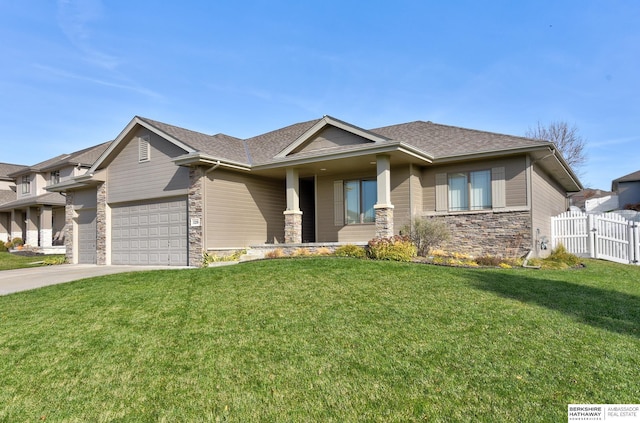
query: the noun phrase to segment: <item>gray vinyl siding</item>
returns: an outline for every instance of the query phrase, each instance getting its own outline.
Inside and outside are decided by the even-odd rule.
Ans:
[[[551,223],[550,218],[566,211],[567,205],[566,192],[538,167],[534,164],[532,167],[532,222],[533,238],[534,242],[540,237],[545,236],[549,241],[551,237]]]
[[[376,228],[374,223],[343,225],[336,225],[334,217],[334,182],[364,179],[376,179],[375,173],[355,173],[317,177],[317,201],[316,205],[317,211],[316,217],[318,230],[317,242],[366,242],[375,237]],[[411,213],[411,190],[410,165],[391,167],[391,201],[394,206],[394,230],[396,234],[404,223],[410,223]]]
[[[284,242],[284,212],[286,208],[285,180],[275,180],[221,170],[215,170],[207,175],[205,200],[206,238],[207,248],[211,249],[222,248],[241,248],[256,244]]]
[[[618,182],[619,207],[623,208],[628,205],[634,205],[640,203],[640,181],[634,181],[632,182]]]
[[[394,232],[397,234],[404,225],[410,224],[411,220],[411,180],[410,176],[411,166],[407,164],[402,166],[391,168],[391,201],[394,208]]]
[[[411,206],[411,217],[419,216],[422,214],[424,205],[423,198],[423,191],[421,183],[421,178],[422,170],[420,167],[413,165],[410,171],[410,192],[411,200],[410,198]]]
[[[295,150],[294,153],[307,152],[345,146],[367,143],[371,143],[372,142],[361,137],[335,127],[329,126],[323,130],[310,141]]]
[[[79,190],[73,192],[73,204],[75,209],[86,208],[97,208],[97,197],[95,188],[91,188],[89,189]]]
[[[123,149],[108,166],[108,183],[107,194],[109,203],[117,203],[182,195],[186,195],[189,182],[188,168],[176,166],[171,160],[175,157],[184,154],[185,151],[166,140],[144,129],[140,129],[124,147]],[[150,148],[150,160],[139,163],[138,137],[149,136]]]
[[[525,156],[519,156],[514,158],[484,161],[477,161],[466,163],[460,163],[453,165],[429,167],[424,169],[422,174],[423,198],[423,202],[424,212],[432,212],[436,211],[436,174],[459,172],[465,172],[481,170],[490,170],[497,167],[504,167],[505,171],[505,184],[506,208],[518,208],[527,207],[527,193],[526,160]]]
[[[375,237],[375,223],[344,225],[336,226],[334,219],[334,181],[340,181],[366,179],[376,179],[375,172],[369,173],[361,173],[343,174],[327,176],[319,176],[317,179],[317,204],[316,202],[317,213],[316,217],[318,230],[317,242],[365,242]]]

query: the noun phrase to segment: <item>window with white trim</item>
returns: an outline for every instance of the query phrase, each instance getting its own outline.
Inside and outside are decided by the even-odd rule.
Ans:
[[[353,180],[344,182],[344,208],[345,224],[354,224],[371,223],[375,222],[375,215],[374,206],[377,200],[377,182],[374,180]]]
[[[60,182],[60,172],[59,170],[55,170],[50,172],[50,183],[51,185],[56,184]]]
[[[150,147],[149,136],[138,137],[138,140],[139,162],[146,162],[150,160]]]
[[[26,194],[30,193],[31,183],[31,179],[30,175],[23,175],[22,178],[21,187],[22,185],[22,194]]]
[[[491,181],[491,170],[482,170],[480,171],[453,173],[448,175],[448,202],[450,211],[486,210],[492,208]]]

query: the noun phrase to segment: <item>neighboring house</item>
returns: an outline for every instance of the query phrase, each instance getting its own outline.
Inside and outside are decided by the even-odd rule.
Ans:
[[[550,219],[568,208],[567,193],[582,190],[580,182],[552,143],[419,121],[367,130],[326,115],[320,119],[296,124],[245,140],[221,134],[211,136],[136,116],[85,173],[49,187],[49,191],[66,193],[67,258],[74,263],[200,265],[203,251],[225,251],[266,244],[302,245],[306,243],[364,243],[375,237],[392,236],[417,215],[441,219],[452,228],[451,249],[477,254],[524,254],[537,248],[550,233]]]
[[[612,181],[612,189],[618,196],[619,207],[622,209],[635,206],[636,207],[640,206],[640,170],[626,175]]]
[[[10,238],[22,238],[25,244],[35,249],[42,248],[47,248],[57,245],[64,246],[64,229],[66,221],[65,212],[66,201],[64,196],[57,192],[49,192],[45,190],[47,186],[56,184],[73,178],[84,173],[106,149],[109,143],[104,143],[97,146],[78,151],[74,153],[61,155],[32,166],[23,166],[7,175],[16,181],[16,193],[13,200],[0,205],[0,213],[8,217],[8,230]]]
[[[603,213],[618,209],[618,197],[614,192],[604,191],[596,189],[587,188],[571,195],[570,196],[570,205],[578,208],[587,213]]]
[[[24,168],[26,166],[4,163],[0,163],[0,207],[2,205],[16,200],[17,196],[16,189],[15,178],[8,176],[11,174]],[[11,214],[7,212],[0,212],[0,242],[5,242],[10,240],[10,220]]]

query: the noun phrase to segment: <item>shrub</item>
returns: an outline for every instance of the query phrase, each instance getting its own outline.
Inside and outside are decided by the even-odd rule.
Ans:
[[[10,242],[12,243],[14,247],[22,246],[24,243],[24,242],[21,238],[17,237]]]
[[[204,250],[203,255],[202,266],[205,267],[212,263],[221,262],[238,261],[242,255],[246,254],[246,250],[239,250],[228,255],[224,255],[220,256],[214,253],[209,253]]]
[[[481,256],[476,258],[475,260],[478,265],[483,266],[498,266],[504,261],[499,257],[492,256],[488,255],[484,255],[486,256]]]
[[[66,262],[66,257],[64,256],[52,256],[50,257],[45,257],[43,261],[44,266],[45,265],[56,265],[65,264]]]
[[[8,250],[12,249],[13,247],[13,243],[10,241],[8,241],[4,243],[5,248]]]
[[[417,249],[418,256],[426,256],[429,252],[429,250],[442,243],[450,238],[450,232],[445,222],[440,220],[417,217],[412,220],[411,225],[406,225],[400,230],[401,234],[408,235]]]
[[[4,252],[8,251],[9,248],[7,246],[8,243],[6,243],[0,242],[0,252]]]
[[[309,249],[305,248],[296,248],[291,254],[292,257],[306,257],[311,255],[311,253]]]
[[[375,238],[369,241],[368,246],[369,257],[373,259],[382,260],[404,261],[407,262],[412,260],[412,258],[416,256],[417,247],[414,245],[409,236],[397,235],[389,238]]]
[[[361,247],[352,244],[348,244],[339,247],[335,250],[334,255],[341,257],[366,258],[366,254],[365,250]]]
[[[316,254],[321,256],[325,256],[333,254],[332,253],[330,249],[326,247],[321,247],[316,250]]]
[[[580,258],[573,254],[568,252],[564,246],[560,244],[553,250],[549,256],[542,261],[549,262],[553,262],[559,264],[564,264],[568,267],[573,267],[578,266],[581,262]]]
[[[272,259],[276,258],[280,258],[284,256],[284,252],[281,248],[277,248],[277,249],[272,250],[265,253],[265,258],[269,258]]]

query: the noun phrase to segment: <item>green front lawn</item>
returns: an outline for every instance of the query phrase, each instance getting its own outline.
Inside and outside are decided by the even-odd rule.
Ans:
[[[61,259],[65,256],[60,255],[38,256],[23,256],[6,252],[0,252],[0,270],[7,270],[33,267],[42,265],[45,260]]]
[[[585,269],[558,271],[470,269],[334,258],[306,258],[252,262],[229,267],[117,274],[0,297],[0,421],[314,421],[514,421],[567,421],[567,403],[639,403],[640,392],[640,268],[589,260]]]

